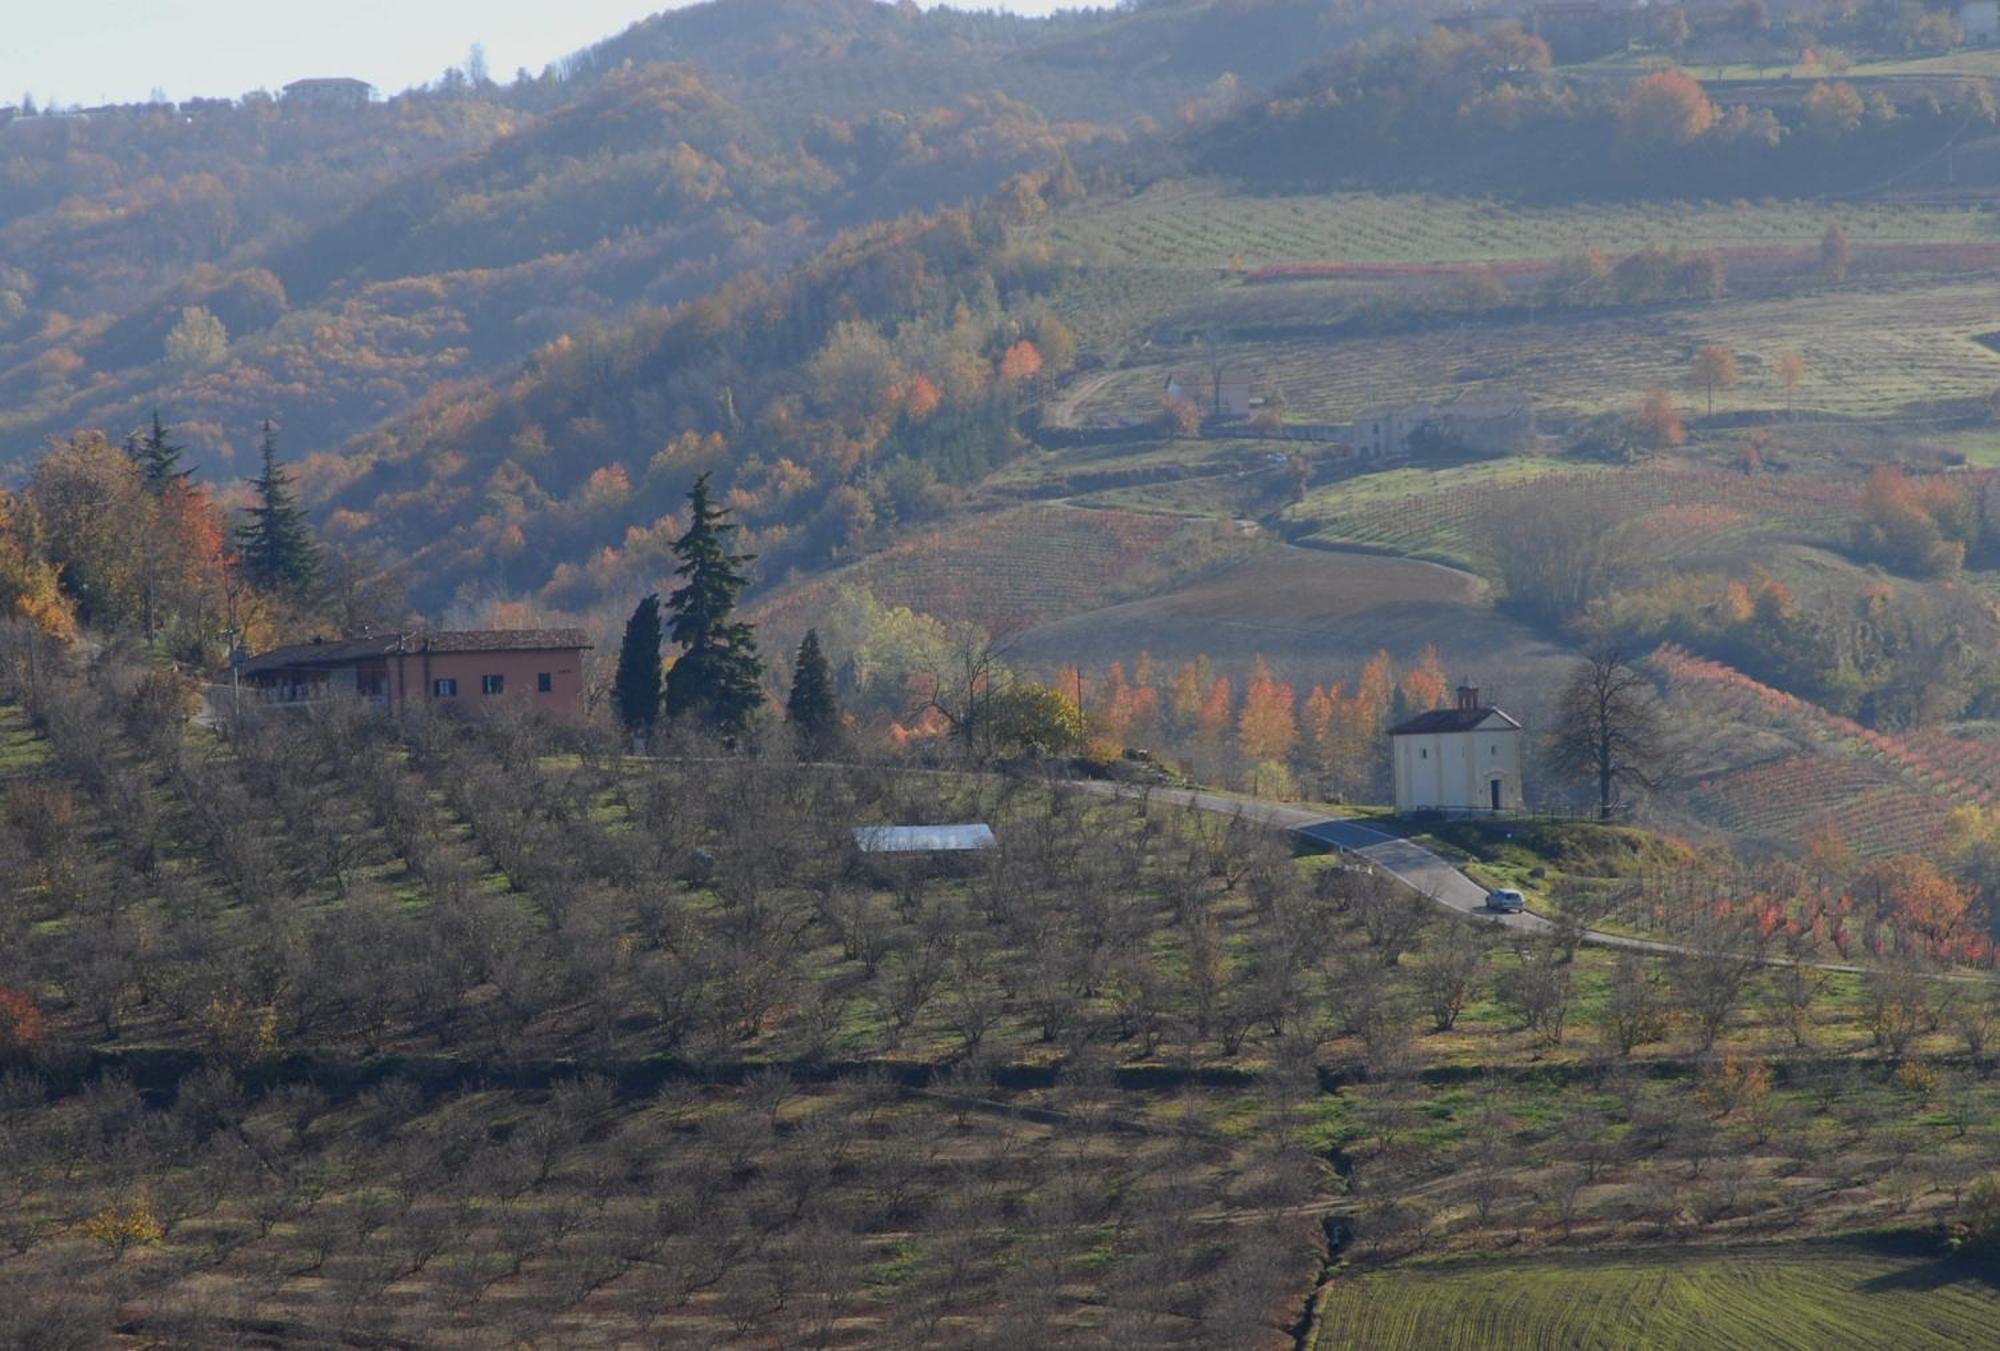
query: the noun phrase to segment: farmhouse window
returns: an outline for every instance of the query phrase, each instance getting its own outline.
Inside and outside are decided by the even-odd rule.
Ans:
[[[537,674],[537,693],[547,694],[552,692],[552,674],[547,672]]]
[[[432,697],[441,698],[455,698],[458,692],[456,678],[438,678],[433,681]]]
[[[504,693],[504,675],[496,674],[489,674],[481,676],[481,688],[484,695],[498,695]]]

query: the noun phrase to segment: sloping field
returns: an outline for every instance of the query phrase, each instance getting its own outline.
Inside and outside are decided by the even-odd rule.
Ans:
[[[1314,1346],[1320,1351],[1491,1351],[1495,1348],[1686,1348],[1704,1351],[1835,1351],[1839,1348],[1953,1348],[1991,1345],[2000,1317],[2000,1298],[1991,1266],[1857,1244],[1816,1243],[1726,1250],[1689,1250],[1507,1261],[1467,1260],[1413,1263],[1332,1283],[1317,1312]]]
[[[1940,844],[1952,802],[1901,783],[1893,772],[1876,762],[1818,752],[1807,752],[1702,780],[1689,794],[1688,804],[1698,816],[1736,835],[1797,841],[1829,818],[1839,823],[1846,843],[1859,852],[1870,854],[1902,852]]]
[[[1353,264],[1414,264],[1555,258],[1592,247],[1614,254],[1656,245],[1688,249],[1797,247],[1816,244],[1828,222],[1838,222],[1861,251],[1876,243],[1974,243],[1999,239],[1989,215],[1976,207],[1806,202],[1532,204],[1411,194],[1340,193],[1304,196],[1237,196],[1217,186],[1179,181],[1125,199],[1063,212],[1047,227],[1043,238],[1057,254],[1091,264],[1068,285],[1060,305],[1087,345],[1110,351],[1204,294],[1232,285],[1234,272],[1322,259]]]
[[[1784,410],[1787,394],[1772,373],[1779,354],[1797,350],[1806,362],[1807,378],[1794,403],[1800,413],[1882,418],[1907,413],[1910,404],[1987,395],[2000,380],[2000,356],[1976,339],[1995,327],[1987,287],[1956,280],[1931,282],[1727,302],[1653,312],[1587,314],[1442,327],[1417,332],[1221,343],[1217,354],[1225,366],[1249,372],[1258,395],[1280,398],[1292,416],[1344,423],[1366,405],[1435,399],[1479,389],[1518,390],[1531,396],[1544,414],[1580,415],[1629,410],[1648,386],[1668,386],[1690,411],[1706,411],[1706,398],[1688,388],[1688,362],[1699,345],[1720,341],[1737,352],[1742,382],[1715,395],[1716,413]],[[1137,422],[1157,416],[1160,387],[1185,354],[1162,353],[1104,378],[1072,410],[1078,421]],[[1271,286],[1273,304],[1286,287]]]
[[[1698,553],[1710,559],[1753,537],[1815,540],[1837,537],[1850,518],[1857,496],[1854,486],[1798,476],[1746,476],[1690,465],[1650,465],[1633,469],[1618,469],[1537,457],[1517,457],[1434,469],[1410,468],[1365,475],[1315,492],[1286,515],[1311,529],[1307,539],[1328,546],[1358,546],[1484,570],[1492,567],[1491,524],[1510,519],[1557,484],[1589,485],[1590,497],[1628,525],[1630,552],[1653,563],[1668,563]]]
[[[1223,523],[1144,513],[1035,505],[974,517],[905,542],[851,566],[778,593],[752,609],[754,620],[784,638],[797,637],[843,585],[865,586],[885,605],[906,605],[948,620],[968,619],[995,630],[1033,625],[1141,594],[1226,558],[1236,549],[1234,527]]]
[[[1407,263],[1552,257],[1594,246],[1609,253],[1657,245],[1695,249],[1816,244],[1828,224],[1838,222],[1854,242],[1975,242],[1997,238],[1991,218],[1977,207],[1845,202],[1581,203],[1552,206],[1419,194],[1338,193],[1303,196],[1251,196],[1180,179],[1118,202],[1063,213],[1047,230],[1049,241],[1107,262],[1215,270],[1239,260],[1249,269],[1320,258],[1362,263]]]
[[[1801,827],[1830,820],[1853,847],[1871,853],[1918,851],[1938,844],[1946,814],[1959,805],[1994,805],[1996,792],[1985,778],[1998,758],[1989,744],[1929,732],[1905,737],[1870,730],[1752,679],[1730,668],[1667,644],[1654,653],[1649,664],[1666,682],[1670,703],[1692,710],[1691,725],[1709,728],[1710,752],[1726,758],[1728,744],[1750,745],[1756,733],[1777,734],[1799,751],[1778,763],[1759,762],[1713,773],[1693,787],[1689,807],[1722,828],[1754,837],[1795,840]]]
[[[1486,583],[1466,573],[1417,561],[1366,554],[1269,545],[1245,562],[1162,595],[1088,612],[1030,630],[1019,638],[1010,655],[1027,667],[1075,664],[1093,668],[1148,652],[1156,662],[1177,663],[1206,655],[1220,672],[1240,674],[1262,655],[1280,677],[1301,685],[1346,680],[1379,648],[1405,663],[1434,643],[1452,676],[1474,678],[1518,711],[1538,701],[1540,692],[1561,676],[1565,653],[1492,610]]]

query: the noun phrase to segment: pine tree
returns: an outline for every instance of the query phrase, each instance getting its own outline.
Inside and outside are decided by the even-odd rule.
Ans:
[[[169,432],[155,409],[150,430],[135,442],[134,455],[141,467],[147,487],[157,493],[172,481],[187,481],[194,470],[180,468],[180,461],[185,448],[169,439]]]
[[[809,630],[797,651],[786,715],[802,754],[812,757],[824,757],[838,748],[840,730],[839,714],[833,690],[830,670],[815,630]]]
[[[310,593],[318,579],[319,553],[303,509],[298,504],[289,473],[278,464],[276,431],[267,419],[262,432],[262,473],[253,483],[257,502],[247,510],[249,519],[237,529],[237,537],[245,572],[253,584],[266,592],[297,597]]]
[[[739,527],[723,519],[727,512],[711,503],[708,474],[702,474],[689,493],[691,521],[687,532],[671,546],[680,563],[675,574],[685,583],[667,599],[671,639],[683,650],[666,677],[666,708],[671,717],[693,716],[716,733],[731,737],[744,731],[765,698],[760,682],[763,670],[752,627],[731,617],[746,580],[741,569],[755,557],[731,553],[731,539]]]
[[[661,708],[663,691],[660,652],[662,636],[659,596],[655,593],[641,600],[628,620],[620,650],[613,691],[616,710],[622,724],[632,735],[648,734],[657,721]]]

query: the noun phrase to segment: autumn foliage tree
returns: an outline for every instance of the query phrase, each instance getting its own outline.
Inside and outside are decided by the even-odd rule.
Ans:
[[[1705,392],[1708,416],[1714,413],[1714,395],[1718,388],[1726,389],[1734,386],[1739,380],[1738,362],[1732,349],[1722,342],[1710,342],[1699,346],[1691,362],[1690,372],[1693,382]]]
[[[1855,890],[1875,907],[1876,913],[1914,937],[1925,950],[1936,950],[1963,934],[1972,909],[1973,894],[1924,857],[1905,854],[1874,861],[1864,867],[1855,881]]]
[[[1297,741],[1297,726],[1293,686],[1274,679],[1266,662],[1259,656],[1246,689],[1238,721],[1239,749],[1251,768],[1253,790],[1281,796],[1290,787],[1287,768]]]
[[[1637,80],[1618,108],[1616,124],[1617,147],[1622,155],[1640,157],[1664,150],[1687,146],[1710,130],[1717,118],[1716,110],[1699,81],[1677,69],[1665,69]]]
[[[1684,444],[1687,438],[1683,415],[1665,388],[1656,386],[1645,391],[1631,419],[1634,433],[1644,445],[1653,450],[1670,449]]]
[[[75,627],[74,607],[59,585],[57,569],[38,552],[28,507],[20,501],[0,491],[0,615],[9,615],[25,620],[47,635],[65,639],[74,635]]]
[[[1785,393],[1787,414],[1792,413],[1796,396],[1806,379],[1807,369],[1803,356],[1798,352],[1789,350],[1780,354],[1774,365],[1774,373]]]
[[[1010,383],[1018,384],[1032,381],[1040,372],[1043,366],[1043,357],[1033,342],[1023,339],[1012,344],[1005,352],[1000,362],[999,373],[1001,379]]]
[[[42,1040],[44,1025],[42,1014],[33,999],[21,991],[10,989],[0,989],[0,1059],[30,1051]]]
[[[1856,551],[1902,571],[1924,575],[1946,575],[1956,572],[1979,539],[1981,519],[1978,504],[1962,483],[1940,475],[1915,480],[1888,465],[1873,472],[1863,493],[1861,517],[1855,532]]]

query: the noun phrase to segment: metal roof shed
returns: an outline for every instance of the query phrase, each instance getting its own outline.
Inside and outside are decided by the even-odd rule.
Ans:
[[[854,830],[855,843],[862,852],[873,854],[960,853],[993,848],[998,843],[992,829],[987,824],[963,824],[959,825],[885,826],[860,827]]]

